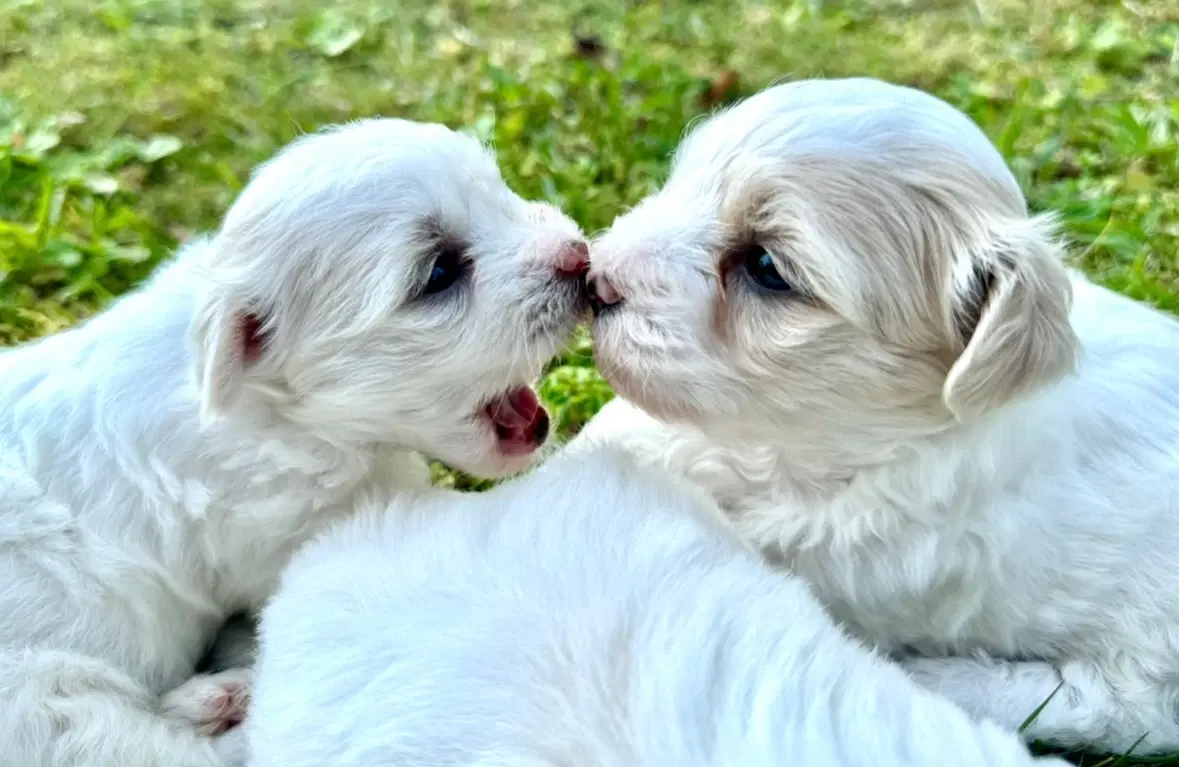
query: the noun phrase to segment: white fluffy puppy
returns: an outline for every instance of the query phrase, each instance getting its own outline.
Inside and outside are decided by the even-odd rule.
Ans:
[[[929,94],[869,79],[803,81],[773,87],[702,124],[682,143],[665,187],[618,220],[593,248],[590,284],[597,294],[594,333],[599,366],[620,395],[584,432],[583,445],[612,441],[692,477],[721,501],[747,540],[807,579],[837,619],[888,652],[948,656],[909,662],[918,679],[976,713],[1015,728],[1060,686],[1027,733],[1036,739],[1122,750],[1145,735],[1142,749],[1179,749],[1179,322],[1086,281],[1065,268],[1050,218],[1029,215],[1018,184],[991,143],[965,115]]]
[[[239,728],[220,738],[207,737],[238,718],[248,674],[199,680],[160,702],[158,696],[184,682],[228,613],[261,608],[291,551],[329,521],[349,512],[356,494],[369,488],[426,487],[429,473],[416,449],[481,475],[498,476],[527,467],[547,432],[547,418],[527,385],[561,346],[583,312],[585,245],[575,225],[553,208],[525,202],[505,187],[492,156],[473,140],[438,126],[378,118],[301,138],[261,169],[236,201],[215,237],[191,244],[141,289],[77,328],[0,356],[0,753],[3,767],[201,767],[231,763],[244,741]]]
[[[608,452],[553,460],[538,471],[481,495],[435,492],[386,504],[379,501],[296,554],[273,601],[263,613],[255,696],[247,726],[254,767],[476,767],[726,767],[780,767],[784,765],[978,767],[1064,765],[1057,759],[1034,760],[1018,737],[991,723],[978,724],[956,706],[912,683],[900,669],[845,637],[799,581],[774,570],[742,543],[713,502],[690,486],[653,471],[634,468],[631,458]]]

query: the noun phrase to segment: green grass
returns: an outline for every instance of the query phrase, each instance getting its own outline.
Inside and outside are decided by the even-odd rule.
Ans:
[[[10,343],[63,328],[128,288],[191,232],[213,228],[254,165],[304,130],[359,116],[383,114],[446,122],[495,144],[508,182],[523,194],[561,204],[591,233],[660,184],[670,152],[690,120],[713,106],[784,77],[874,75],[930,89],[973,115],[1009,159],[1035,207],[1061,211],[1077,262],[1103,283],[1172,311],[1179,310],[1179,5],[1161,0],[1106,2],[1095,0],[848,0],[842,3],[675,0],[660,4],[611,0],[345,0],[329,4],[252,0],[4,0],[0,5],[0,341]],[[584,337],[550,369],[541,389],[564,436],[574,432],[611,394],[594,370]],[[470,484],[442,471],[440,479]]]

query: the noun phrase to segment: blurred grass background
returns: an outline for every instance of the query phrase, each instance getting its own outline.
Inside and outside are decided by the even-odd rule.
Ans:
[[[669,155],[690,119],[784,77],[871,75],[928,89],[972,114],[1008,158],[1034,207],[1061,211],[1077,263],[1098,280],[1170,311],[1179,310],[1179,7],[1173,0],[874,0],[609,2],[605,0],[347,0],[318,4],[271,0],[1,0],[0,5],[0,342],[11,343],[64,328],[127,289],[192,232],[213,229],[254,165],[300,133],[323,124],[377,114],[437,121],[469,131],[497,148],[505,177],[521,194],[562,205],[591,233],[660,185]],[[552,366],[541,387],[561,435],[570,435],[610,397],[583,337]],[[1138,762],[1088,757],[1091,767]],[[470,483],[440,470],[440,480]]]

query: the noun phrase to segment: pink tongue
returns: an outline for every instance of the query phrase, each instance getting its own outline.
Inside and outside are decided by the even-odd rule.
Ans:
[[[493,421],[497,424],[510,429],[520,429],[530,426],[535,420],[540,408],[540,404],[536,395],[530,388],[520,388],[509,393],[492,404],[490,410]]]

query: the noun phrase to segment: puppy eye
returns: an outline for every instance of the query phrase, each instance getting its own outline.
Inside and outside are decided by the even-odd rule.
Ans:
[[[753,246],[743,256],[743,265],[750,278],[758,285],[767,290],[775,292],[783,292],[791,290],[790,284],[780,275],[769,253],[763,248],[759,246]]]
[[[451,248],[446,248],[437,258],[432,266],[430,274],[423,291],[423,295],[434,295],[446,291],[451,287],[462,277],[466,270],[466,262],[461,251]]]

